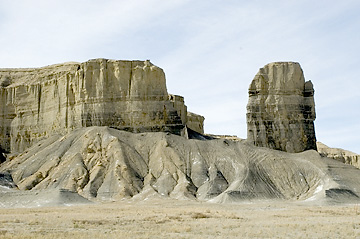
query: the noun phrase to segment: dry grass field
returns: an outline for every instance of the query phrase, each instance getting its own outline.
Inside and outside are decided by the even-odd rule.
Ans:
[[[189,201],[181,201],[166,199],[137,202],[131,201],[124,201],[112,203],[56,207],[9,209],[0,209],[0,238],[83,238],[223,238],[360,238],[360,207],[356,205],[331,205],[325,206],[277,202],[268,202],[233,204],[214,204]]]

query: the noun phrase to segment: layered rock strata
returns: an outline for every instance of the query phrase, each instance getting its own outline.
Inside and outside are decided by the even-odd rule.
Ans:
[[[311,149],[316,149],[316,141],[314,125],[315,116],[314,90],[311,81],[305,82],[304,75],[299,63],[293,62],[277,62],[268,64],[259,70],[250,85],[249,90],[249,99],[247,107],[247,139],[256,146],[267,147],[288,152],[300,152]]]
[[[360,155],[350,151],[339,148],[331,148],[324,144],[320,142],[317,142],[317,147],[318,151],[322,156],[335,159],[344,163],[352,165],[358,168],[360,168]]]
[[[188,127],[193,130],[199,133],[204,134],[204,119],[206,119],[202,116],[191,112],[188,112],[187,117],[187,127]]]
[[[32,69],[0,69],[0,147],[7,152],[21,152],[35,142],[55,134],[64,134],[78,128],[92,126],[108,126],[133,132],[162,131],[180,134],[187,122],[187,109],[181,96],[168,95],[165,79],[165,75],[162,69],[147,61],[124,61],[100,59],[96,59],[81,63],[67,63]]]

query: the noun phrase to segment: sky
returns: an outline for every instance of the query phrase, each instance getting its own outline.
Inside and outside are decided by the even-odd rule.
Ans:
[[[337,147],[360,153],[360,61],[360,0],[304,0],[300,1],[292,0],[196,0],[100,0],[0,0],[0,68],[38,67],[70,61],[84,62],[90,59],[101,58],[124,60],[150,60],[165,71],[168,93],[184,96],[188,110],[205,116],[205,133],[235,135],[241,138],[246,138],[246,106],[248,98],[248,86],[259,69],[268,63],[278,61],[295,61],[301,64],[306,80],[310,80],[314,83],[316,111],[315,129],[317,139],[331,147]]]

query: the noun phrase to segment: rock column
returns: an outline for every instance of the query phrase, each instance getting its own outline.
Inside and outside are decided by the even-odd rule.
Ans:
[[[276,62],[268,64],[259,70],[250,85],[249,90],[249,99],[247,107],[247,139],[255,145],[289,152],[300,152],[311,149],[316,149],[316,141],[314,125],[315,116],[314,90],[311,81],[305,82],[304,75],[299,63],[293,62]]]

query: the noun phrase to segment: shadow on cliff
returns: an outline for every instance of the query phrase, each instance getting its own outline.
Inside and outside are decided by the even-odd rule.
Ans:
[[[5,151],[0,147],[0,164],[6,161]]]

